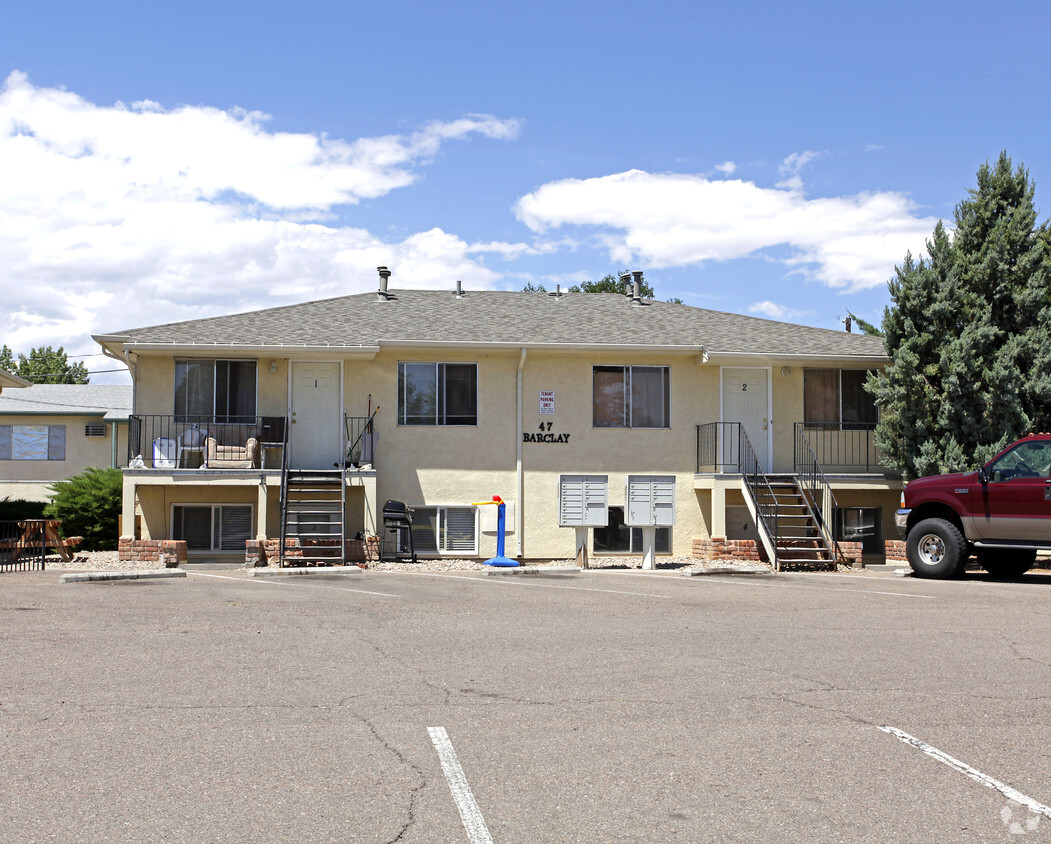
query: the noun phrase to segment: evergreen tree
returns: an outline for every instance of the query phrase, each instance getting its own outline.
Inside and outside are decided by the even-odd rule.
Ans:
[[[1006,444],[1037,426],[1046,427],[1051,395],[1049,316],[1051,308],[1048,268],[1048,235],[1046,223],[1037,228],[1033,185],[1024,167],[1013,169],[1011,159],[1003,152],[994,167],[984,164],[978,171],[976,188],[955,209],[956,232],[951,239],[940,221],[927,245],[928,258],[915,262],[909,254],[889,284],[892,306],[886,309],[883,324],[891,366],[869,378],[868,386],[882,410],[876,437],[886,459],[907,477],[971,469],[984,462]]]
[[[587,280],[567,287],[567,292],[580,293],[617,293],[622,295],[625,291],[624,286],[621,282],[618,275],[608,274],[598,281]],[[652,286],[643,277],[640,287],[642,298],[655,298],[655,292]],[[545,285],[528,282],[523,288],[523,292],[547,292]],[[682,298],[674,297],[667,301],[674,304],[682,304]]]
[[[17,366],[14,360],[14,356],[10,348],[5,345],[0,349],[0,368],[16,375],[31,383],[70,384],[87,384],[89,380],[89,371],[83,362],[70,364],[62,346],[55,350],[50,346],[33,348],[28,356],[19,353]]]

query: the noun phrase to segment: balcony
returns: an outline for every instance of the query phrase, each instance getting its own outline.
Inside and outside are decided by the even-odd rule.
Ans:
[[[286,443],[286,418],[277,416],[223,417],[175,415],[132,415],[129,419],[128,450],[128,468],[133,469],[151,469],[168,472],[214,470],[281,469]]]
[[[805,472],[815,459],[825,474],[836,475],[875,475],[889,479],[899,479],[901,473],[885,465],[875,439],[875,425],[858,423],[846,424],[818,424],[796,422],[794,428],[793,464],[796,475]]]
[[[827,475],[870,475],[890,479],[900,478],[900,474],[883,463],[874,435],[875,425],[856,424],[848,425],[815,425],[797,422],[794,426],[793,447],[793,473],[798,475],[812,472],[815,464]],[[696,473],[737,474],[741,472],[741,451],[742,445],[741,424],[737,422],[712,422],[697,425],[697,454]]]

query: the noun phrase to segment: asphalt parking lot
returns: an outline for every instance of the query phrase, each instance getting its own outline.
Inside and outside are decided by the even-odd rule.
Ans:
[[[1019,583],[994,583],[979,575],[962,581],[934,582],[872,574],[681,577],[671,572],[594,572],[558,577],[484,577],[474,572],[248,579],[242,572],[192,568],[186,579],[61,584],[57,572],[0,574],[0,841],[238,842],[242,841],[359,842],[1051,841],[1051,576],[1030,573]]]

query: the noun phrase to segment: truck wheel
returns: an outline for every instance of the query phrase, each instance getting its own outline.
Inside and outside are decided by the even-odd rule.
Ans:
[[[939,518],[929,518],[918,523],[909,531],[906,546],[907,557],[915,575],[920,577],[944,579],[955,577],[961,573],[966,559],[966,541],[957,527],[950,522]]]
[[[1037,551],[1024,549],[978,549],[977,556],[979,564],[994,578],[1010,580],[1020,577],[1034,565]]]

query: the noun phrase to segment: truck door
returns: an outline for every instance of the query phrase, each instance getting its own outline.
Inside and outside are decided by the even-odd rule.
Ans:
[[[994,459],[987,467],[990,481],[982,486],[981,512],[973,513],[975,528],[983,539],[1051,541],[1051,441],[1025,441]]]

